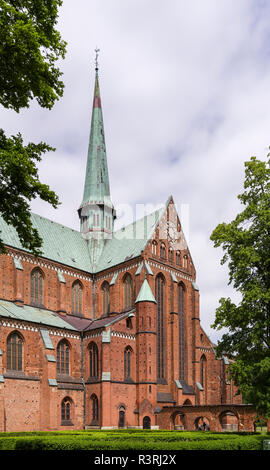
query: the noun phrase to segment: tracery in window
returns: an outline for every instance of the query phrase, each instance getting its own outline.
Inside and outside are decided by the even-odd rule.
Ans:
[[[90,373],[90,378],[98,378],[99,374],[99,357],[98,348],[96,344],[97,343],[91,342],[93,343],[90,343],[89,349]]]
[[[132,278],[130,274],[127,274],[124,279],[123,283],[124,295],[124,309],[126,309],[132,307],[133,303],[133,285]]]
[[[125,348],[124,353],[124,379],[127,380],[131,378],[131,360],[132,350],[129,346]]]
[[[62,374],[69,375],[70,367],[69,363],[70,361],[70,348],[68,343],[66,340],[62,340],[58,343],[57,348],[57,372],[58,374]]]
[[[7,370],[22,371],[23,363],[23,340],[20,334],[16,332],[10,334],[7,340]]]
[[[66,397],[62,400],[61,405],[61,424],[63,425],[67,425],[72,424],[71,421],[72,404],[72,400],[68,397]]]
[[[43,275],[40,269],[39,268],[35,268],[31,273],[31,304],[37,306],[43,306]]]

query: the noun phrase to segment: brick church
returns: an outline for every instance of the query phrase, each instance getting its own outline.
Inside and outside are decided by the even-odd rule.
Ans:
[[[237,429],[251,429],[253,419],[248,406],[241,404],[241,397],[227,375],[228,358],[216,359],[215,347],[200,325],[199,289],[196,283],[196,271],[181,226],[173,199],[169,197],[164,207],[117,231],[113,229],[117,214],[111,201],[98,73],[96,69],[92,117],[83,198],[78,210],[81,231],[77,231],[32,213],[32,221],[43,240],[42,256],[36,258],[21,246],[17,232],[0,217],[1,236],[8,251],[0,256],[0,431],[137,428],[168,429],[197,429],[204,425],[212,430]]]

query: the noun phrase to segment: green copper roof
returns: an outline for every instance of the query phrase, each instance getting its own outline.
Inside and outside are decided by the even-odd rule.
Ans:
[[[110,206],[110,191],[106,152],[104,130],[100,93],[98,74],[96,71],[95,86],[93,104],[91,126],[90,137],[89,142],[87,163],[83,199],[80,208],[89,203],[97,204],[106,202]]]
[[[33,225],[38,231],[43,240],[42,253],[43,257],[77,269],[88,273],[99,272],[120,264],[126,261],[140,256],[148,241],[151,237],[165,209],[164,207],[152,213],[119,230],[112,233],[111,238],[105,240],[103,250],[98,262],[93,268],[90,257],[88,246],[89,241],[84,238],[81,233],[45,218],[35,214],[31,215]],[[14,227],[7,225],[0,214],[0,227],[1,237],[6,245],[26,251],[21,244],[17,233]]]
[[[147,301],[156,303],[156,301],[154,296],[152,292],[148,282],[147,279],[145,279],[142,285],[136,300],[135,303]]]
[[[9,301],[0,300],[0,316],[6,317],[15,320],[22,320],[45,325],[48,326],[52,326],[72,330],[76,329],[62,319],[56,314],[52,311],[26,305],[22,306],[18,306],[14,303]]]
[[[43,251],[43,257],[87,272],[91,272],[91,266],[89,254],[87,247],[87,243],[82,236],[80,232],[74,230],[35,214],[31,214],[31,219],[33,226],[38,230],[39,234],[43,240],[42,253]],[[1,237],[5,244],[25,251],[29,251],[22,247],[17,233],[14,227],[7,224],[0,215],[0,227]]]
[[[95,269],[95,273],[119,264],[130,259],[140,256],[146,245],[153,233],[165,209],[163,208],[152,213],[117,231],[113,232],[110,239],[105,240],[104,244],[104,248],[97,265]]]

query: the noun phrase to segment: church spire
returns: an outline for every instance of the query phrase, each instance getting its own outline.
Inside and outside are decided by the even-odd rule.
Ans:
[[[83,199],[78,211],[81,223],[81,233],[88,239],[92,238],[103,239],[107,236],[112,233],[115,214],[110,196],[110,189],[105,140],[103,119],[99,84],[98,65],[97,59],[99,50],[96,48],[95,71],[95,81],[90,135],[87,160]]]

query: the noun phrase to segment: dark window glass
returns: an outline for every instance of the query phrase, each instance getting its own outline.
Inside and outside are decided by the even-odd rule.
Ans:
[[[155,293],[157,304],[157,379],[165,379],[165,363],[164,359],[165,345],[164,317],[164,281],[162,276],[158,275],[156,279],[155,288]]]
[[[163,242],[160,247],[160,256],[162,259],[166,259],[166,248]]]
[[[69,398],[66,398],[62,401],[61,406],[61,418],[62,424],[66,424],[71,421],[71,402]]]
[[[124,309],[132,307],[133,301],[133,286],[132,279],[130,275],[127,275],[124,280]]]
[[[99,412],[98,403],[98,399],[96,395],[93,395],[92,398],[92,424],[97,424],[99,419]]]
[[[13,333],[8,337],[7,344],[7,369],[10,370],[22,371],[22,353],[23,343],[21,338],[19,334],[17,333]]]
[[[60,374],[69,374],[69,346],[66,341],[62,341],[58,344],[57,349],[57,373]]]
[[[132,353],[130,348],[126,348],[124,352],[124,378],[127,379],[131,378],[131,353]]]
[[[205,386],[206,364],[206,360],[205,356],[202,356],[200,360],[200,370],[201,368],[200,375],[200,381],[203,388]]]
[[[40,270],[38,269],[34,269],[31,274],[31,304],[38,306],[42,306],[43,304],[43,276]]]
[[[72,289],[72,313],[75,315],[82,315],[82,287],[80,282],[79,281],[75,281],[73,284]]]
[[[119,413],[119,428],[123,428],[125,424],[125,412],[124,410],[120,410]]]
[[[179,251],[177,251],[176,254],[176,264],[180,266],[181,264],[181,256]]]
[[[98,348],[96,344],[95,343],[91,343],[89,350],[90,368],[90,377],[93,378],[97,378],[99,375],[99,367],[98,352]]]
[[[184,324],[185,318],[184,314],[185,302],[185,294],[184,287],[181,283],[178,286],[178,310],[179,332],[179,378],[180,380],[184,380],[185,376],[185,331]]]

